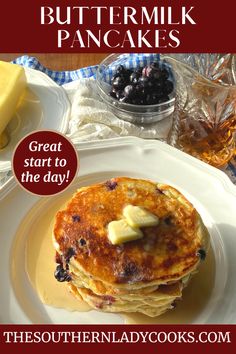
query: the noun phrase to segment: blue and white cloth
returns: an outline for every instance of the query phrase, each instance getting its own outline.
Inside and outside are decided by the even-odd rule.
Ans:
[[[57,71],[51,70],[45,67],[39,62],[37,58],[25,55],[15,59],[13,62],[14,63],[37,70],[38,70],[46,74],[60,86],[76,80],[84,78],[95,77],[97,68],[97,66],[91,66],[71,71]]]
[[[86,130],[86,135],[83,136],[82,140],[100,138],[109,138],[121,135],[133,135],[145,138],[160,138],[155,135],[155,129],[151,128],[147,128],[147,130],[139,129],[127,122],[122,122],[116,121],[114,117],[107,117],[107,121],[111,122],[112,128],[106,126],[106,116],[104,121],[99,121],[99,117],[97,107],[89,107],[89,112],[87,109],[88,101],[87,97],[83,97],[84,93],[75,99],[80,102],[82,112],[78,113],[77,102],[74,102],[75,96],[74,92],[76,91],[77,87],[75,82],[77,81],[84,83],[84,92],[88,93],[93,91],[93,80],[88,80],[83,82],[83,79],[94,78],[96,75],[97,66],[91,66],[71,71],[54,71],[44,67],[36,58],[25,55],[14,60],[14,63],[27,67],[42,71],[52,79],[59,85],[64,85],[72,104],[72,115],[75,119],[72,118],[70,124],[70,130],[69,134],[72,138],[78,129],[80,130],[79,137],[81,137],[80,133]],[[144,54],[131,54],[129,62],[126,61],[126,67],[133,67],[138,65],[142,66],[146,65],[149,61],[153,61],[159,57],[158,55],[154,55],[152,59],[149,54],[146,58]],[[223,170],[236,185],[236,157],[230,161],[227,167],[223,169]],[[103,110],[102,104],[99,103],[99,110]],[[95,117],[97,121],[93,124],[91,120]],[[86,119],[83,113],[83,109],[86,113]],[[110,78],[112,72],[107,74]],[[163,127],[160,127],[160,131],[162,132]],[[73,82],[75,84],[66,85]],[[73,114],[73,104],[75,109]],[[85,124],[80,124],[82,120]],[[161,140],[164,136],[160,136]],[[94,129],[94,124],[97,125]],[[98,137],[98,130],[100,135]],[[96,115],[94,114],[96,109]],[[104,118],[104,110],[103,113]]]

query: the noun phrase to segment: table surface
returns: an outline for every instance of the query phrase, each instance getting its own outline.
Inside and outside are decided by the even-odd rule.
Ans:
[[[67,54],[57,54],[49,53],[51,54],[35,53],[16,53],[10,54],[4,53],[0,53],[0,60],[6,61],[10,61],[16,58],[25,54],[35,57],[39,60],[41,64],[52,70],[74,70],[78,69],[82,67],[99,64],[109,53],[102,53],[104,54],[99,53]]]

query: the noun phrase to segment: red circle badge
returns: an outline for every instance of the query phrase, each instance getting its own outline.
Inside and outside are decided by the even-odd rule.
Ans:
[[[77,152],[72,144],[65,136],[53,131],[38,131],[28,135],[21,140],[17,146],[14,153],[12,162],[14,175],[22,187],[32,193],[43,196],[54,195],[66,189],[71,183],[76,175],[78,168],[78,157]]]

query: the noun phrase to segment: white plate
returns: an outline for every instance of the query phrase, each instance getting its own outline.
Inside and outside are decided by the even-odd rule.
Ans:
[[[93,144],[81,144],[79,177],[70,188],[71,192],[80,186],[105,180],[112,177],[122,175],[145,178],[170,184],[182,191],[193,203],[201,215],[211,235],[211,241],[216,263],[216,269],[213,281],[214,285],[211,293],[204,306],[191,323],[236,323],[236,236],[236,220],[235,216],[236,206],[236,189],[225,174],[163,143],[156,141],[146,141],[136,138],[120,138]],[[24,255],[27,229],[34,220],[40,218],[42,210],[46,211],[59,195],[49,198],[39,198],[28,193],[18,186],[14,186],[14,188],[4,196],[0,203],[1,210],[0,215],[1,234],[0,261],[1,282],[0,303],[0,322],[7,323],[123,323],[123,319],[119,315],[101,313],[94,311],[82,313],[73,313],[43,305],[34,292],[27,278],[24,268]],[[23,235],[20,240],[15,238],[16,233],[23,219],[27,216]],[[17,278],[13,284],[10,270],[13,263],[17,272]],[[14,260],[10,259],[13,246],[16,251]]]
[[[0,151],[0,172],[6,171],[11,169],[11,160],[13,151],[18,141],[31,132],[38,129],[55,130],[65,134],[67,129],[70,110],[70,104],[64,89],[56,84],[55,82],[42,72],[29,68],[25,68],[28,87],[22,103],[7,127],[10,137],[10,141],[6,148]]]

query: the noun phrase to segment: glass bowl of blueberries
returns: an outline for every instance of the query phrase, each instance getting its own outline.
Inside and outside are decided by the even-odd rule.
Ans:
[[[124,120],[137,124],[148,124],[156,122],[168,117],[173,113],[175,100],[175,82],[173,73],[171,67],[165,60],[160,60],[159,54],[125,54],[112,54],[103,60],[98,67],[96,76],[98,92],[102,99],[108,106],[115,115]]]

